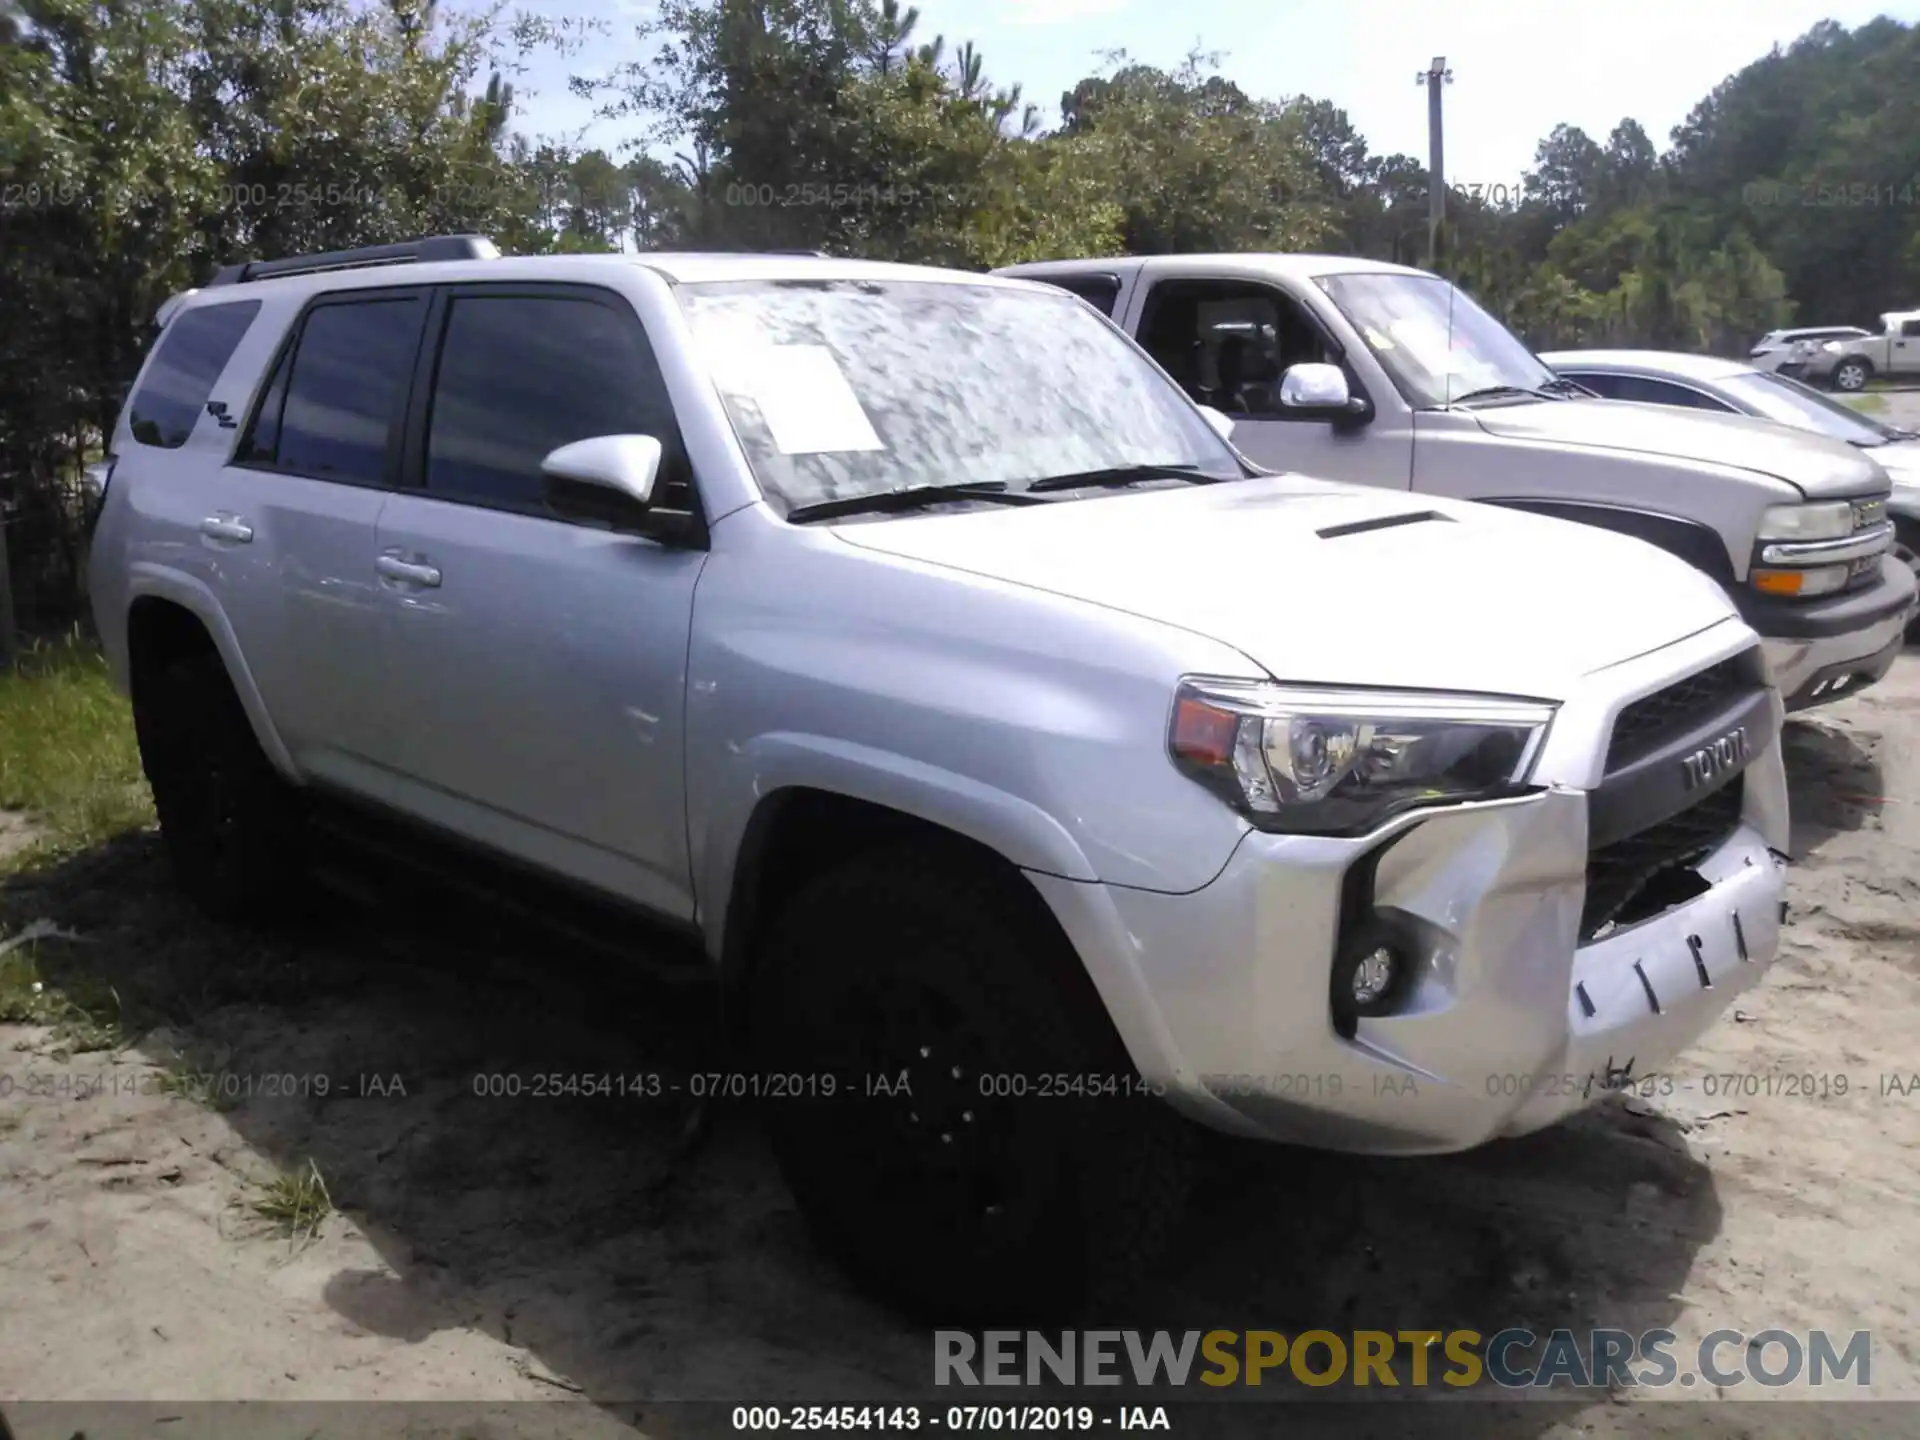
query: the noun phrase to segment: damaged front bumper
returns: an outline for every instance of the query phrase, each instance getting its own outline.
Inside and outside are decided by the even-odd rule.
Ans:
[[[1746,720],[1747,764],[1680,815],[1647,810],[1623,825],[1614,780],[1636,767],[1607,768],[1608,738],[1622,701],[1575,701],[1562,708],[1536,776],[1546,788],[1526,797],[1426,811],[1359,840],[1249,833],[1212,883],[1184,896],[1036,879],[1078,947],[1111,946],[1090,971],[1137,975],[1143,1002],[1130,1012],[1116,984],[1101,986],[1142,1075],[1188,1115],[1221,1130],[1318,1147],[1380,1154],[1449,1152],[1537,1129],[1668,1064],[1766,972],[1778,949],[1783,912],[1786,798],[1777,695],[1763,688],[1680,735],[1684,747],[1731,715]],[[1391,928],[1411,975],[1391,1013],[1340,1025],[1329,1002],[1329,978],[1359,924]],[[1589,898],[1616,848],[1657,845],[1662,827],[1684,826],[1692,816],[1714,827],[1695,831],[1679,878],[1655,899],[1598,924]],[[1679,767],[1671,746],[1648,760]],[[1629,811],[1646,800],[1626,786]]]

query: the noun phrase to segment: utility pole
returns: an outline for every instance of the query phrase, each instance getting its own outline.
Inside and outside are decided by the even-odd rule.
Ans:
[[[1438,264],[1441,233],[1444,222],[1446,185],[1444,172],[1442,87],[1453,82],[1453,73],[1447,68],[1444,56],[1435,56],[1428,69],[1416,74],[1416,84],[1425,85],[1428,95],[1429,153],[1429,230],[1428,263],[1430,269]]]

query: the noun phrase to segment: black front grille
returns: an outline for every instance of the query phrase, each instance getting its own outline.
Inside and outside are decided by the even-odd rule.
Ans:
[[[1761,657],[1757,647],[1723,661],[1626,706],[1615,722],[1605,769],[1610,773],[1657,749],[1662,742],[1706,721],[1741,693],[1765,684]]]
[[[1744,783],[1738,777],[1686,810],[1641,831],[1590,852],[1586,874],[1586,893],[1579,938],[1584,945],[1609,923],[1632,923],[1675,902],[1661,887],[1702,860],[1727,839],[1740,824]]]

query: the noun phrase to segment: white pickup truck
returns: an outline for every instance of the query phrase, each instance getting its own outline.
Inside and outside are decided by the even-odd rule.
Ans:
[[[1831,339],[1809,348],[1803,360],[1791,367],[1780,367],[1804,379],[1845,392],[1860,392],[1874,376],[1920,375],[1920,310],[1883,313],[1881,334]]]
[[[1366,259],[1311,255],[1247,254],[1110,258],[1030,263],[995,272],[1051,283],[1083,297],[1134,337],[1194,399],[1230,416],[1235,446],[1263,467],[1429,495],[1489,502],[1627,533],[1680,556],[1720,584],[1764,641],[1771,675],[1791,711],[1858,692],[1891,669],[1916,606],[1914,573],[1891,557],[1890,479],[1873,459],[1843,442],[1738,416],[1598,400],[1559,377],[1470,297],[1436,274]],[[1639,582],[1629,569],[1593,603],[1618,606]]]

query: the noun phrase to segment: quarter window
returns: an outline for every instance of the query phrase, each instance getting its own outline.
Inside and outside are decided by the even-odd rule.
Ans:
[[[131,402],[128,421],[133,438],[139,443],[162,448],[178,448],[185,443],[204,408],[214,386],[261,307],[258,300],[193,307],[176,316],[163,333],[156,354]]]
[[[663,377],[635,316],[591,299],[548,296],[467,294],[452,299],[440,354],[427,436],[425,485],[428,493],[547,514],[540,463],[553,449],[582,439],[615,434],[648,434],[661,441],[665,458],[657,485],[661,509],[689,509],[691,501],[677,429]]]

